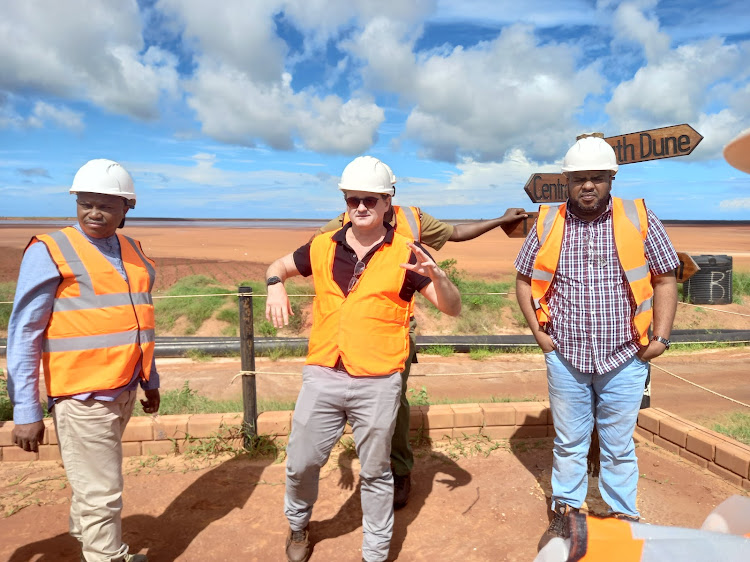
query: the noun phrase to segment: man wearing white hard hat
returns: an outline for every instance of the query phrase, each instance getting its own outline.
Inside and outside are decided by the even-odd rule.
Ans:
[[[362,559],[368,562],[381,562],[388,556],[394,521],[393,478],[389,460],[392,436],[402,389],[401,375],[409,355],[409,325],[413,295],[418,291],[444,313],[456,316],[462,304],[458,290],[419,243],[397,231],[384,220],[393,192],[392,171],[383,163],[372,157],[359,157],[345,168],[339,186],[346,202],[348,222],[335,231],[321,234],[294,252],[275,261],[267,270],[268,294],[266,316],[277,327],[285,326],[292,311],[283,283],[293,275],[312,276],[316,294],[303,383],[296,404],[287,453],[285,511],[290,526],[285,552],[289,562],[305,562],[311,554],[308,526],[318,491],[319,472],[350,421],[360,462],[361,496],[363,519]]]
[[[390,205],[384,216],[384,221],[394,227],[396,232],[438,251],[448,242],[461,242],[474,239],[496,228],[512,224],[527,216],[522,208],[508,208],[501,217],[491,219],[453,225],[439,220],[424,212],[420,208],[411,206]],[[411,487],[411,473],[414,463],[414,457],[409,440],[410,424],[410,407],[406,393],[411,364],[416,362],[416,322],[412,316],[410,327],[410,353],[402,374],[402,393],[391,449],[391,461],[394,478],[394,509],[400,509],[407,504]],[[366,156],[356,159],[346,170],[342,182],[355,182],[357,170],[372,163],[380,163],[390,176],[390,187],[388,191],[392,198],[395,194],[396,177],[389,166],[374,157]],[[338,230],[348,222],[348,213],[343,213],[320,228],[315,235]]]
[[[49,234],[36,235],[28,244],[21,264],[12,314],[9,321],[7,355],[9,396],[14,405],[13,441],[26,451],[37,451],[45,432],[38,392],[40,361],[44,369],[48,407],[52,414],[61,455],[72,491],[70,514],[70,534],[82,544],[82,562],[144,562],[146,555],[128,553],[128,545],[122,542],[121,520],[123,483],[121,438],[133,410],[139,385],[146,394],[141,404],[146,413],[157,413],[160,401],[159,378],[154,361],[154,311],[151,294],[155,278],[154,262],[144,255],[140,242],[115,232],[123,226],[128,210],[135,206],[136,196],[131,175],[120,165],[112,160],[98,159],[84,164],[75,175],[70,192],[76,194],[78,223]]]
[[[568,201],[558,206],[541,205],[536,227],[529,233],[516,260],[518,302],[536,340],[545,355],[551,411],[556,432],[553,449],[551,522],[545,538],[568,535],[566,514],[581,509],[587,494],[587,457],[594,422],[599,434],[601,466],[599,488],[612,516],[632,521],[640,519],[635,499],[639,475],[633,437],[650,360],[667,350],[677,303],[675,270],[680,262],[660,220],[645,206],[643,199],[627,200],[609,195],[618,166],[613,148],[597,135],[582,135],[564,158],[562,169],[568,180]],[[649,338],[649,328],[653,325],[653,336]]]

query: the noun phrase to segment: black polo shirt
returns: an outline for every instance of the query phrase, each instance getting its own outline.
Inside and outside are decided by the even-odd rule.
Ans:
[[[349,223],[333,234],[332,239],[337,244],[334,255],[333,274],[334,281],[338,284],[344,294],[348,295],[348,287],[358,260],[356,253],[346,241],[346,231],[353,226]],[[406,275],[399,296],[405,301],[410,301],[415,293],[430,284],[432,280],[428,277],[406,270]],[[311,241],[293,252],[293,257],[295,265],[300,274],[305,277],[312,275],[310,252]],[[362,261],[367,265],[374,254],[382,245],[392,243],[394,236],[394,229],[390,224],[384,223],[386,233],[383,240],[368,251]],[[409,259],[409,263],[413,264],[417,263],[416,255],[412,252]],[[416,243],[423,251],[427,252],[420,244]]]

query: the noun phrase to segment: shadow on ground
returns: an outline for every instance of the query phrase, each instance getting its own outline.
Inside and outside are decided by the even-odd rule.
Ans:
[[[175,498],[158,517],[140,514],[125,517],[122,524],[124,533],[123,541],[129,544],[130,551],[136,553],[145,550],[152,561],[171,562],[178,559],[198,535],[211,524],[223,518],[235,509],[241,509],[246,505],[257,485],[265,468],[273,459],[257,461],[251,464],[243,461],[243,457],[236,457],[218,465],[199,477]],[[60,562],[66,560],[79,560],[81,546],[69,534],[65,533],[20,547],[11,556],[8,562]]]

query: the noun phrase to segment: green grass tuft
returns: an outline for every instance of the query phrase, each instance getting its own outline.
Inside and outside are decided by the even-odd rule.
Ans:
[[[746,445],[750,445],[750,414],[746,414],[741,412],[736,412],[727,416],[726,420],[722,423],[717,423],[713,424],[712,429],[728,436]]]
[[[0,302],[12,302],[14,298],[16,286],[16,282],[4,282],[0,284]],[[12,304],[0,304],[0,330],[4,331],[8,329],[8,323],[12,309]]]
[[[155,299],[155,305],[156,327],[158,331],[168,331],[173,329],[176,321],[181,317],[186,317],[188,324],[185,335],[190,335],[196,332],[201,325],[223,306],[232,301],[237,302],[234,297],[209,296],[205,297],[162,299]],[[193,275],[181,279],[168,290],[166,296],[173,296],[232,293],[233,289],[228,289],[220,285],[215,279],[202,275]]]
[[[427,355],[437,355],[441,356],[446,357],[453,355],[454,351],[454,347],[447,345],[432,345],[425,348],[420,353]]]

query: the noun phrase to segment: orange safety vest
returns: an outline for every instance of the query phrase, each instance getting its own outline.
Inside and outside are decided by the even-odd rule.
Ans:
[[[645,253],[645,242],[648,226],[648,216],[643,199],[629,200],[612,197],[612,219],[615,243],[618,257],[636,304],[632,320],[642,345],[649,345],[648,331],[653,315],[652,307],[653,287],[651,283],[651,276]],[[540,247],[534,263],[531,283],[532,297],[539,325],[543,327],[549,322],[550,316],[547,297],[559,260],[563,237],[566,212],[566,203],[557,206],[541,205],[536,227]]]
[[[408,262],[412,250],[406,245],[407,238],[395,232],[391,243],[382,245],[373,255],[354,287],[346,297],[332,276],[336,243],[332,238],[334,231],[320,234],[311,243],[310,254],[316,295],[313,304],[313,323],[309,340],[306,364],[334,367],[340,358],[345,369],[353,376],[380,376],[402,371],[409,352],[409,333],[410,302],[401,299],[400,294],[407,271],[399,265]]]
[[[127,282],[104,255],[75,228],[67,227],[59,231],[34,237],[28,246],[38,241],[45,244],[63,279],[57,289],[50,318],[43,336],[43,349],[42,358],[48,396],[66,396],[93,391],[119,388],[129,383],[137,363],[141,360],[141,378],[149,380],[154,348],[154,309],[151,294],[155,279],[154,262],[145,256],[139,242],[131,238],[118,234],[123,265],[128,278]]]
[[[570,549],[567,560],[573,562],[660,562],[664,560],[722,560],[733,561],[746,560],[750,547],[750,539],[739,535],[732,535],[685,528],[649,525],[610,518],[603,519],[573,512],[569,515],[570,539]]]

